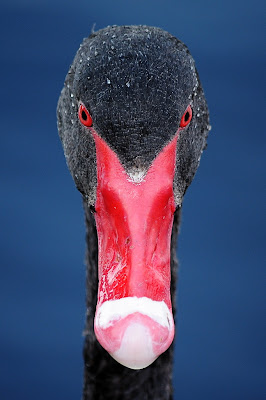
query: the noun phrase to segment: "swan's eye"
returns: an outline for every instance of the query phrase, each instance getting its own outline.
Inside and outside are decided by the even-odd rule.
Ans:
[[[190,122],[192,118],[192,109],[190,105],[189,105],[183,115],[180,122],[180,127],[183,128],[187,126]]]
[[[96,213],[96,211],[95,206],[91,205],[90,206],[90,210],[92,213]]]
[[[92,120],[92,119],[88,111],[84,105],[82,103],[79,107],[78,114],[80,121],[83,125],[87,127],[91,127],[93,123]]]

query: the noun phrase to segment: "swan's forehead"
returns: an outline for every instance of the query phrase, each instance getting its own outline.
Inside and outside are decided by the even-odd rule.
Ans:
[[[197,78],[193,60],[184,45],[169,34],[156,28],[136,27],[114,27],[99,32],[94,36],[83,42],[75,60],[74,90],[76,97],[86,105],[90,111],[97,131],[114,149],[129,148],[134,158],[138,155],[145,157],[151,150],[150,145],[152,141],[153,148],[160,148],[173,137],[178,128],[181,117],[191,99],[193,90],[197,85]],[[136,146],[136,151],[141,154],[134,153],[134,142]]]
[[[175,118],[179,117],[182,106],[187,105],[188,98],[197,82],[194,63],[185,46],[170,35],[158,29],[153,28],[139,29],[142,27],[125,29],[114,28],[114,30],[99,31],[95,36],[85,41],[78,52],[75,85],[77,95],[84,98],[95,113],[100,105],[107,105],[116,104],[115,111],[108,107],[114,118],[119,115],[122,119],[124,109],[125,115],[135,113],[152,111],[157,115],[160,110],[167,118],[172,112]],[[160,114],[160,119],[165,117]]]

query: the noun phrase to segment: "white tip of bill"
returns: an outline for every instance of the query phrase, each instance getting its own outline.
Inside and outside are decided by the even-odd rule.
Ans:
[[[163,301],[159,302],[147,298],[128,297],[115,300],[107,301],[97,308],[95,319],[95,330],[96,336],[101,345],[105,348],[116,361],[125,366],[132,369],[141,369],[148,366],[161,354],[169,347],[172,342],[174,335],[174,323],[172,313]]]
[[[137,323],[131,323],[125,331],[122,340],[120,348],[115,352],[111,354],[113,358],[121,364],[129,368],[134,369],[140,369],[145,368],[151,364],[158,356],[154,354],[151,337],[149,331],[146,327],[141,324]]]

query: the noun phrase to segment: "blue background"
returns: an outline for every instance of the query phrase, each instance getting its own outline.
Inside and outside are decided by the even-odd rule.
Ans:
[[[0,3],[1,152],[1,200],[0,357],[0,397],[4,400],[32,400],[79,399],[81,395],[83,367],[82,356],[82,333],[85,311],[84,225],[81,200],[67,169],[57,133],[55,112],[57,100],[70,64],[83,37],[88,36],[94,23],[96,30],[112,24],[145,24],[163,27],[186,43],[195,59],[209,104],[212,128],[207,151],[203,155],[200,168],[185,197],[178,255],[180,262],[178,301],[178,331],[175,349],[174,384],[176,400],[208,399],[257,400],[265,398],[265,299],[265,208],[265,102],[265,46],[263,42],[263,1],[201,0],[179,1],[139,0],[119,1],[11,0]]]

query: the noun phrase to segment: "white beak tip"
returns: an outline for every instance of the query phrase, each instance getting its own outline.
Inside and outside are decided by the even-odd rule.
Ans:
[[[166,351],[173,341],[174,335],[174,323],[172,314],[164,302],[158,302],[145,298],[135,298],[124,298],[117,300],[107,301],[97,309],[95,320],[95,331],[97,339],[100,343],[116,361],[125,366],[132,369],[142,369],[147,367],[155,361],[159,355]]]
[[[137,323],[133,323],[128,326],[125,332],[122,339],[120,348],[116,352],[110,355],[117,361],[124,366],[133,369],[141,369],[145,368],[154,362],[157,357],[153,351],[152,342],[149,331],[146,327],[141,324]]]

